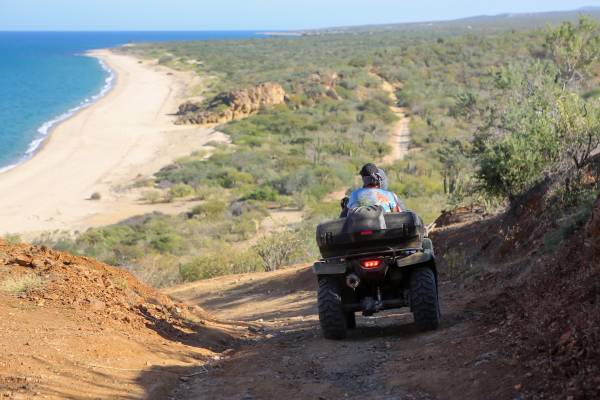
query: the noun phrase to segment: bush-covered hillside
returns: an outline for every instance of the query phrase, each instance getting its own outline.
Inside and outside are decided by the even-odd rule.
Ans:
[[[585,18],[579,23],[542,30],[442,37],[431,33],[405,35],[401,32],[353,33],[309,37],[213,42],[195,42],[141,45],[122,49],[141,57],[154,58],[171,68],[192,70],[202,77],[203,84],[192,90],[208,99],[222,91],[242,88],[266,81],[281,83],[287,94],[286,103],[218,128],[231,136],[232,145],[219,145],[210,158],[198,152],[156,172],[154,186],[168,188],[170,197],[194,196],[205,202],[180,216],[149,215],[100,229],[92,229],[75,238],[44,237],[43,242],[133,268],[154,284],[165,284],[310,260],[317,256],[313,242],[314,223],[337,214],[337,200],[325,202],[328,193],[353,186],[359,166],[368,161],[378,160],[390,152],[389,134],[396,117],[390,110],[390,98],[382,87],[383,79],[397,89],[398,105],[410,109],[411,151],[406,158],[386,167],[392,189],[430,223],[443,208],[464,203],[480,202],[491,211],[505,200],[513,201],[519,194],[548,174],[559,173],[566,180],[564,197],[577,201],[580,191],[596,190],[586,185],[580,172],[598,141],[598,113],[596,79],[600,29],[596,23]],[[294,230],[248,242],[257,232],[258,222],[273,208],[288,207],[305,210],[306,221]]]

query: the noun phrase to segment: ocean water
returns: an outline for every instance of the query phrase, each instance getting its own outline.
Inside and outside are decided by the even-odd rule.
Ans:
[[[83,55],[84,51],[99,48],[114,47],[129,43],[190,40],[248,39],[262,37],[258,33],[242,31],[224,32],[0,32],[0,173],[31,157],[58,123],[71,116],[79,110],[91,104],[110,90],[114,78],[111,71],[95,59]]]

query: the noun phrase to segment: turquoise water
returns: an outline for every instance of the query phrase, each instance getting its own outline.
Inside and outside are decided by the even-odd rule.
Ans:
[[[255,38],[260,36],[254,32],[237,32],[72,32],[0,32],[0,171],[5,170],[31,157],[56,124],[95,101],[110,89],[113,74],[96,59],[82,55],[86,50],[118,46],[125,43],[182,40],[210,40]]]

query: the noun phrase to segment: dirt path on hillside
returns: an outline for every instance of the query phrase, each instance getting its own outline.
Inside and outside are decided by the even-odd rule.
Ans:
[[[410,133],[409,126],[410,120],[407,114],[407,110],[406,108],[391,106],[390,109],[399,119],[395,124],[393,128],[389,143],[392,149],[392,152],[384,157],[382,161],[384,165],[390,164],[395,161],[404,159],[407,154],[408,154],[410,145]]]
[[[357,329],[344,341],[330,341],[322,338],[319,330],[316,306],[315,279],[308,267],[297,267],[276,272],[223,277],[173,288],[167,292],[176,298],[200,305],[220,317],[254,323],[259,326],[260,338],[223,358],[201,374],[183,383],[171,393],[171,398],[184,399],[430,399],[496,399],[519,398],[514,386],[519,384],[505,356],[496,351],[493,337],[494,327],[486,326],[472,304],[473,293],[463,292],[457,284],[446,282],[441,283],[443,322],[439,330],[428,333],[417,333],[410,314],[405,309],[389,311],[370,318],[359,317]]]
[[[370,75],[380,81],[382,89],[387,93],[392,105],[390,106],[390,110],[397,116],[398,120],[394,125],[389,140],[389,144],[392,150],[393,151],[382,159],[382,163],[386,165],[398,160],[402,160],[405,157],[409,150],[410,144],[410,119],[408,116],[408,109],[403,107],[397,107],[398,99],[396,95],[397,87],[393,85],[382,77],[371,71]]]

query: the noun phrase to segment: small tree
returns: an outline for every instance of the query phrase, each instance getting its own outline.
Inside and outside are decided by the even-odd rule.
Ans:
[[[564,147],[564,152],[563,159],[570,160],[578,171],[588,163],[591,153],[600,146],[600,101],[593,99],[587,102],[581,98],[578,94],[572,93],[568,93],[557,99],[557,111],[556,126],[557,134]]]
[[[549,32],[546,37],[545,46],[547,54],[556,64],[560,71],[561,78],[565,86],[576,80],[584,79],[589,73],[591,66],[600,60],[600,24],[588,17],[582,17],[577,26],[569,22],[565,22],[557,28]]]
[[[495,84],[501,86],[503,93],[488,111],[488,122],[477,135],[474,145],[478,156],[478,176],[486,192],[492,195],[507,196],[511,201],[524,190],[539,179],[546,169],[559,160],[562,149],[556,131],[555,121],[556,115],[556,100],[561,91],[547,73],[552,71],[548,65],[537,63],[528,70],[517,74],[512,70],[502,71],[496,78]]]
[[[544,158],[537,145],[532,143],[532,137],[528,135],[511,135],[489,146],[479,159],[478,177],[482,182],[486,192],[494,196],[506,196],[512,202],[517,195],[537,180],[550,161]]]

